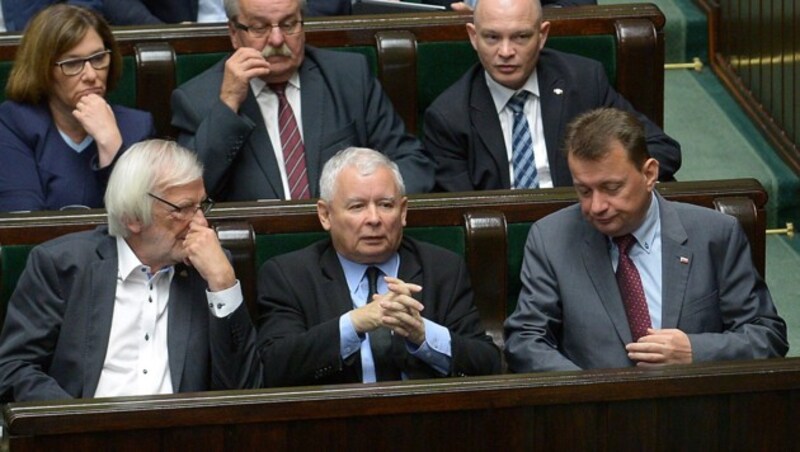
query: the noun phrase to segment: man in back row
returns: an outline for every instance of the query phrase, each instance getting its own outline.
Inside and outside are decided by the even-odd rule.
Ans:
[[[655,189],[659,163],[647,153],[644,128],[633,114],[614,109],[598,109],[578,117],[568,128],[564,147],[579,203],[541,219],[531,227],[525,247],[521,277],[522,287],[516,309],[505,323],[506,351],[510,371],[523,372],[621,367],[640,365],[684,364],[707,361],[753,359],[784,356],[788,349],[785,321],[778,315],[768,290],[754,266],[746,236],[735,218],[707,208],[667,201]]]
[[[268,199],[301,199],[319,196],[319,177],[323,164],[338,151],[349,146],[365,146],[379,150],[397,163],[412,193],[428,192],[433,188],[433,165],[418,139],[406,133],[403,122],[377,81],[371,74],[365,58],[356,54],[319,49],[305,45],[303,26],[305,0],[225,0],[225,6],[234,53],[205,72],[179,87],[172,95],[173,125],[179,129],[178,142],[196,151],[206,167],[205,181],[211,196],[221,201]]]
[[[467,31],[481,63],[476,65],[434,101],[425,114],[425,146],[437,162],[436,179],[437,190],[452,191],[570,186],[571,180],[566,161],[560,152],[566,125],[579,114],[598,107],[614,107],[635,113],[632,106],[610,86],[601,63],[593,60],[544,48],[551,23],[542,20],[542,10],[539,0],[480,0],[474,14],[474,24],[467,24]],[[671,180],[680,166],[681,157],[679,145],[643,115],[636,113],[646,130],[649,151],[660,163],[659,181]]]

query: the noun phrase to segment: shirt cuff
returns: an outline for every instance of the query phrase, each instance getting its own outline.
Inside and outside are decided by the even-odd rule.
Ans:
[[[235,284],[230,288],[215,292],[206,291],[209,309],[214,316],[218,318],[225,318],[238,309],[241,305],[243,301],[241,286],[238,278]]]
[[[350,312],[341,315],[339,321],[340,343],[340,354],[343,360],[360,350],[362,341],[365,339],[365,335],[359,335],[356,331],[354,327],[350,316]]]
[[[406,340],[406,346],[409,353],[432,367],[438,372],[447,376],[450,372],[452,354],[451,343],[451,337],[449,329],[425,318],[423,318],[426,339],[418,348],[414,349],[414,345]]]

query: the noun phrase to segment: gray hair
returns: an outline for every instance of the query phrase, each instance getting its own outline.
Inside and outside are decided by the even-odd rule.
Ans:
[[[190,183],[202,177],[204,168],[194,153],[173,141],[153,139],[140,142],[133,145],[119,157],[110,176],[104,199],[108,217],[110,235],[125,238],[131,234],[127,226],[128,221],[138,220],[145,225],[152,224],[152,207],[154,200],[147,193],[158,194],[171,187]]]
[[[397,164],[381,153],[373,149],[357,147],[350,147],[340,151],[325,163],[320,178],[320,198],[326,202],[331,202],[336,191],[338,175],[347,167],[355,167],[362,176],[372,175],[380,167],[385,167],[392,172],[400,196],[405,195],[405,186]]]
[[[224,0],[223,4],[226,15],[229,20],[232,20],[238,17],[240,13],[239,0]],[[302,15],[305,16],[306,8],[306,0],[298,0],[298,1]]]

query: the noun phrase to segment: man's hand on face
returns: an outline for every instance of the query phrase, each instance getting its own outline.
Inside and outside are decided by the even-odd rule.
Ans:
[[[220,91],[220,100],[237,113],[241,105],[247,96],[249,88],[249,81],[254,78],[267,76],[270,72],[270,65],[265,59],[260,51],[249,47],[239,47],[228,59],[225,63],[224,75]]]
[[[207,224],[204,219],[200,222],[196,219],[190,223],[188,231],[184,239],[185,263],[194,267],[206,281],[210,292],[216,292],[230,288],[236,283],[235,273],[221,246],[215,233]]]

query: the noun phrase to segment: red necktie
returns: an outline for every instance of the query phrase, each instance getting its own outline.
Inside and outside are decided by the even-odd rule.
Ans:
[[[305,158],[304,147],[293,111],[286,98],[285,94],[286,82],[268,85],[277,96],[279,101],[278,120],[283,154],[287,177],[290,189],[291,199],[306,199],[310,197]]]
[[[631,245],[635,242],[635,238],[630,234],[613,238],[619,249],[619,259],[616,274],[617,281],[624,305],[632,335],[634,341],[647,334],[647,329],[651,327],[651,321],[639,272],[628,254]]]

